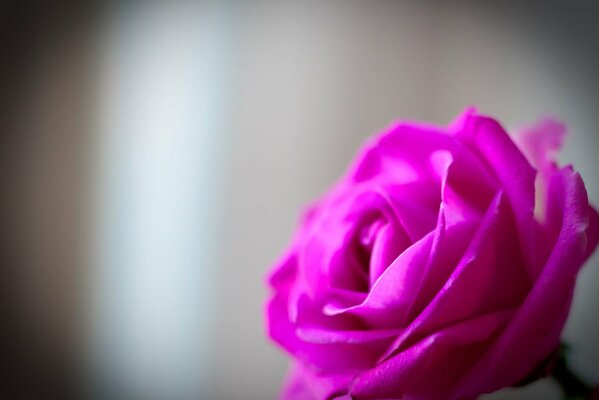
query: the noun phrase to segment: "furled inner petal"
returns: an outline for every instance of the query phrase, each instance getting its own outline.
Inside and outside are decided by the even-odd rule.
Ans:
[[[434,222],[427,222],[429,232],[414,243],[396,258],[387,264],[387,260],[380,264],[376,263],[376,243],[383,243],[384,229],[377,227],[378,236],[374,244],[370,265],[371,286],[367,297],[358,303],[343,301],[333,298],[324,304],[323,312],[328,315],[337,315],[347,313],[359,316],[372,327],[401,327],[410,322],[437,293],[455,268],[482,217],[483,212],[478,211],[481,201],[487,201],[492,187],[487,184],[480,184],[475,200],[460,198],[458,193],[461,189],[454,186],[462,183],[453,176],[462,172],[463,164],[455,162],[450,153],[433,153],[436,163],[436,170],[440,180],[439,189],[442,193],[435,195],[443,198],[441,206],[437,205],[438,211]],[[480,175],[471,171],[469,175],[472,180],[480,179]],[[405,184],[396,191],[401,192]],[[397,208],[397,196],[394,200]]]
[[[344,307],[330,302],[324,306],[323,311],[326,315],[332,316],[345,313],[350,313],[361,317],[373,326],[388,327],[397,327],[401,325],[402,318],[401,313],[410,299],[410,285],[422,269],[423,265],[426,261],[431,247],[433,234],[430,233],[402,253],[383,273],[371,289],[366,299],[360,304],[348,307]]]
[[[398,235],[392,225],[386,224],[377,229],[377,234],[373,237],[371,246],[367,249],[370,253],[369,268],[369,288],[372,287],[377,280],[384,272],[388,267],[407,246],[404,243],[408,242],[405,237],[398,240]]]
[[[447,227],[441,224],[435,231],[427,235],[404,252],[384,271],[372,287],[367,297],[360,303],[349,307],[345,304],[333,301],[326,304],[323,310],[325,314],[330,315],[348,314],[359,316],[372,327],[403,327],[409,320],[409,312],[417,309],[438,291],[445,279],[453,270],[456,260],[460,257],[474,230],[474,224],[464,222]]]
[[[325,296],[329,294],[330,289],[341,289],[363,293],[367,293],[371,286],[386,269],[416,238],[433,229],[435,225],[434,212],[427,208],[438,207],[439,195],[426,190],[420,190],[412,184],[397,186],[381,183],[364,191],[359,188],[343,195],[328,212],[316,217],[310,230],[298,246],[298,260],[300,267],[301,279],[304,283],[303,289],[314,298]]]

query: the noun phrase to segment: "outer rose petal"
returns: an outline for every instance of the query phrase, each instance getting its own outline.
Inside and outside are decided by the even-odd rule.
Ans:
[[[589,208],[586,192],[580,176],[569,168],[564,168],[553,176],[549,190],[549,209],[555,209],[561,218],[554,222],[560,224],[559,236],[546,265],[531,291],[511,322],[482,358],[471,369],[456,388],[455,397],[491,392],[516,383],[523,379],[558,346],[560,334],[570,307],[576,276],[584,260],[587,249],[587,231],[589,224]]]
[[[268,332],[271,338],[301,362],[322,370],[340,371],[344,373],[370,368],[376,360],[377,355],[373,349],[367,346],[344,343],[333,343],[325,346],[305,341],[298,336],[298,326],[290,321],[288,310],[288,298],[283,295],[278,295],[269,301],[267,312]],[[307,311],[302,310],[303,313],[316,312],[310,309],[310,301],[302,296],[300,307],[306,307]]]
[[[384,130],[382,134],[376,136],[366,142],[350,167],[348,175],[348,180],[351,184],[387,175],[393,176],[395,182],[399,184],[408,183],[425,178],[430,171],[428,163],[428,156],[436,151],[443,150],[455,151],[458,147],[455,142],[446,132],[444,128],[431,125],[397,122]]]
[[[547,195],[547,187],[552,176],[558,168],[555,162],[555,158],[559,150],[560,150],[567,135],[567,129],[564,123],[553,118],[547,117],[542,119],[532,126],[521,130],[515,136],[515,140],[518,145],[533,167],[537,169],[539,173],[537,180],[537,208],[540,208],[539,212],[540,218],[545,219],[545,210],[544,208]],[[597,246],[599,238],[599,215],[593,207],[589,208],[589,226],[587,230],[587,238],[588,242],[585,260],[591,255]]]
[[[599,240],[599,213],[593,207],[589,207],[589,225],[586,232],[587,238],[587,249],[585,254],[584,263],[591,256],[597,247]]]
[[[449,399],[448,390],[463,371],[475,361],[498,329],[502,328],[509,320],[513,311],[501,311],[475,318],[441,329],[392,358],[385,361],[372,370],[360,374],[354,381],[350,389],[350,393],[354,399],[402,398],[406,400],[429,399]]]
[[[279,397],[283,400],[317,400],[317,397],[309,390],[304,381],[300,368],[294,363],[290,369],[282,390]]]
[[[351,400],[346,394],[346,389],[347,383],[351,378],[351,376],[337,375],[329,375],[313,372],[295,361],[291,367],[282,391],[280,395],[280,400],[311,400],[328,399]]]
[[[512,211],[515,217],[521,243],[529,268],[529,274],[532,279],[536,278],[542,260],[537,259],[534,251],[535,245],[534,224],[534,214],[535,200],[534,185],[536,173],[524,156],[498,122],[490,118],[474,114],[474,110],[470,110],[462,117],[459,123],[454,123],[453,127],[456,137],[475,151],[487,162],[488,166],[495,174],[512,205]]]
[[[555,155],[561,148],[566,135],[566,126],[560,121],[550,118],[545,118],[536,123],[534,126],[521,130],[515,137],[516,142],[533,167],[537,169],[543,175],[550,173],[554,165]]]
[[[296,325],[290,319],[290,286],[302,283],[296,281],[297,264],[295,254],[291,251],[290,254],[283,258],[279,268],[270,276],[270,282],[277,291],[268,302],[266,311],[267,333],[273,340],[290,353],[304,362],[324,368],[332,369],[364,368],[374,363],[375,357],[372,350],[363,346],[350,346],[346,344],[335,344],[324,348],[316,344],[309,343],[298,338]],[[304,315],[315,312],[310,307],[310,302],[305,300],[303,295],[298,301]]]

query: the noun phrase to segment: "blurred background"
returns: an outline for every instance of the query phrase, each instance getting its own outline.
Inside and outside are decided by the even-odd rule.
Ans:
[[[565,120],[572,131],[560,160],[575,165],[585,179],[591,201],[599,206],[599,133],[599,5],[595,2],[389,2],[184,1],[56,2],[5,0],[0,4],[0,102],[2,201],[0,292],[0,399],[270,399],[276,396],[287,368],[286,356],[265,339],[262,308],[268,293],[263,283],[266,270],[286,244],[301,206],[324,191],[343,171],[363,139],[400,117],[446,124],[470,104],[500,119],[509,129],[525,125],[546,114]],[[573,346],[570,356],[573,369],[590,382],[599,383],[599,292],[599,258],[596,254],[582,272],[565,336]],[[507,389],[486,399],[559,399],[552,382],[540,382],[523,389]]]

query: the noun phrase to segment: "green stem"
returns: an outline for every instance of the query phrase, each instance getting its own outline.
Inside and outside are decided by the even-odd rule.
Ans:
[[[565,399],[589,399],[594,390],[572,372],[568,366],[565,353],[561,351],[558,357],[555,367],[552,372],[551,377],[560,385],[564,398]]]

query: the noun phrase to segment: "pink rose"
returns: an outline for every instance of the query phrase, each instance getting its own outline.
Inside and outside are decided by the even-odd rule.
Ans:
[[[560,335],[571,304],[576,275],[597,244],[599,216],[589,205],[582,178],[571,167],[557,168],[552,157],[563,137],[563,126],[550,120],[520,136],[521,152],[497,121],[469,110],[447,128],[415,123],[397,123],[365,144],[348,172],[333,188],[307,210],[283,258],[274,266],[268,282],[275,291],[267,306],[268,335],[295,358],[282,398],[291,399],[469,399],[523,381],[559,346]],[[539,193],[535,207],[535,176]]]

